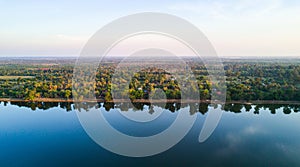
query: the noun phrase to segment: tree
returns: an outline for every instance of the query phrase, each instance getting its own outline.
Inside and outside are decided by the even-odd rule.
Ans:
[[[68,100],[69,98],[70,97],[72,92],[70,90],[66,90],[65,92],[65,96]]]

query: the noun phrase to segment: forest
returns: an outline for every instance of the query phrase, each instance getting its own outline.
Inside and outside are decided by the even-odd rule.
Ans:
[[[227,88],[226,97],[227,101],[246,101],[263,100],[286,101],[300,101],[300,63],[299,59],[292,61],[250,60],[244,59],[238,60],[228,59],[224,61],[224,67],[226,78],[226,84]],[[65,99],[67,100],[80,95],[72,93],[72,82],[74,63],[75,59],[62,59],[26,60],[17,59],[19,60],[7,61],[0,60],[0,98],[19,99],[31,101],[44,98],[51,99]],[[120,85],[129,83],[124,90],[117,91],[118,97],[129,96],[130,100],[143,99],[149,99],[150,93],[159,88],[163,90],[167,99],[181,99],[181,88],[172,73],[156,68],[150,68],[142,70],[136,73],[131,77],[126,75],[125,71],[113,84],[112,79],[114,74],[114,70],[120,60],[109,60],[106,64],[100,66],[97,71],[95,81],[92,85],[97,99],[104,101],[112,101],[112,89],[117,90]],[[200,100],[210,100],[211,94],[212,83],[209,78],[205,66],[200,62],[195,62],[188,58],[187,63],[190,67],[197,81],[197,86],[192,86],[193,90],[200,92]],[[92,90],[88,89],[80,93],[87,94]],[[75,83],[74,86],[80,86]],[[127,78],[131,78],[130,82]]]

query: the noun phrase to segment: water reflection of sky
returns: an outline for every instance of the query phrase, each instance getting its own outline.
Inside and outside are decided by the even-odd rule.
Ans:
[[[92,166],[115,166],[119,165],[126,166],[159,166],[163,164],[166,166],[234,166],[300,166],[299,152],[300,150],[300,116],[298,113],[288,114],[284,114],[281,109],[277,110],[276,114],[272,114],[267,110],[261,109],[259,115],[253,114],[253,110],[245,113],[244,108],[241,113],[225,112],[216,130],[210,138],[203,143],[198,143],[198,137],[206,115],[198,114],[197,121],[188,135],[177,145],[171,149],[161,154],[150,157],[142,158],[131,158],[119,156],[103,149],[96,144],[87,136],[79,123],[74,110],[71,112],[65,112],[62,108],[55,107],[44,111],[39,109],[33,111],[29,108],[0,104],[0,166],[81,166],[85,165]],[[176,117],[176,113],[168,112],[164,111],[162,115],[150,123],[142,124],[135,122],[128,123],[128,119],[121,115],[115,109],[108,112],[102,111],[109,122],[117,129],[125,133],[137,136],[146,136],[157,133],[169,126]]]

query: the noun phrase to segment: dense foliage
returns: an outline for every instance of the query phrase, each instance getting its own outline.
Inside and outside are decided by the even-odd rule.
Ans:
[[[250,62],[246,60],[232,61],[227,60],[224,64],[224,68],[226,73],[227,96],[227,100],[279,100],[300,101],[300,65],[297,61],[293,62],[255,61]],[[0,98],[14,98],[32,100],[39,98],[61,98],[68,99],[78,95],[72,93],[72,86],[73,64],[67,61],[58,63],[29,63],[20,61],[18,62],[9,62],[0,64]],[[181,89],[176,79],[172,74],[160,69],[145,69],[134,74],[134,76],[126,76],[125,72],[118,80],[112,83],[112,77],[118,61],[114,61],[98,68],[95,81],[92,86],[98,99],[102,99],[109,102],[112,98],[111,89],[118,90],[118,86],[129,83],[126,89],[119,91],[120,98],[127,95],[132,99],[148,99],[150,94],[156,89],[162,89],[168,99],[181,99]],[[210,81],[204,66],[196,62],[190,61],[188,63],[192,70],[197,80],[197,86],[192,86],[194,92],[199,90],[201,100],[210,99],[211,88],[213,83]],[[88,94],[91,90],[84,90],[83,94]]]

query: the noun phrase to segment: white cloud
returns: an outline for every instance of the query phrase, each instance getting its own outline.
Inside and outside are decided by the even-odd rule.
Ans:
[[[250,17],[258,17],[267,14],[280,8],[282,1],[280,0],[248,0],[230,1],[226,1],[212,0],[214,1],[207,2],[203,1],[183,2],[176,3],[169,6],[168,8],[172,10],[179,11],[189,12],[203,15],[204,16],[209,16],[215,18],[235,18],[247,16]]]
[[[176,3],[169,6],[168,8],[172,10],[183,12],[190,12],[198,14],[210,16],[216,18],[222,17],[223,19],[224,15],[223,12],[224,4],[219,2],[214,2],[210,4],[205,3],[202,1],[198,1],[196,2],[190,2]]]
[[[293,5],[289,2],[281,0],[247,0],[227,1],[213,0],[211,1],[200,1],[178,2],[167,7],[170,11],[187,18],[200,28],[204,32],[215,47],[220,56],[300,56],[300,50],[299,45],[300,41],[300,35],[299,31],[300,27],[300,20],[298,16],[300,15],[300,5]]]
[[[248,135],[254,135],[260,132],[262,132],[262,131],[261,127],[255,126],[247,126],[249,127],[245,127],[242,132],[243,134]]]
[[[81,36],[73,36],[61,34],[59,34],[55,35],[56,38],[60,40],[75,41],[82,41],[82,42],[87,40],[87,37]]]
[[[260,126],[255,125],[251,125],[245,127],[239,131],[235,132],[230,132],[226,134],[224,142],[226,142],[225,143],[224,147],[219,149],[217,152],[217,154],[226,156],[237,151],[239,151],[241,145],[245,144],[245,140],[251,136],[257,135],[258,134],[263,133],[266,131]]]

